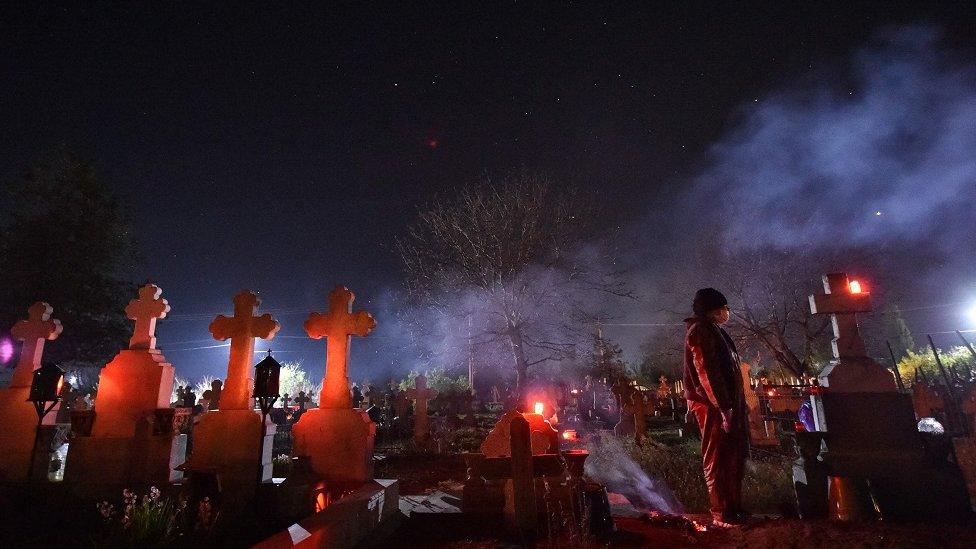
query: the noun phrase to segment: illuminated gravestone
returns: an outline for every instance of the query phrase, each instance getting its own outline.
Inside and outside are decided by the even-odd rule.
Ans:
[[[833,360],[821,373],[819,379],[820,385],[829,388],[830,392],[885,392],[897,390],[893,373],[868,356],[857,324],[856,313],[871,312],[870,293],[862,291],[859,281],[850,282],[846,273],[834,273],[823,276],[825,294],[809,296],[811,314],[830,314],[834,338],[832,342]]]
[[[750,443],[756,446],[779,446],[779,440],[771,433],[767,432],[766,425],[762,417],[762,413],[759,400],[755,389],[751,387],[750,366],[747,362],[741,361],[740,367],[748,413],[748,421],[750,433]]]
[[[32,403],[27,401],[34,371],[40,368],[45,342],[56,339],[62,331],[60,321],[51,318],[52,308],[47,303],[37,302],[28,309],[28,319],[17,322],[11,330],[11,335],[23,342],[22,350],[9,387],[0,388],[0,481],[20,481],[26,479],[29,466],[31,450],[35,442],[37,414]],[[53,425],[57,413],[45,415],[44,425]]]
[[[819,377],[823,389],[809,396],[814,412],[816,433],[796,433],[803,457],[793,466],[794,480],[802,517],[824,517],[828,512],[828,484],[844,492],[843,499],[831,502],[835,510],[851,505],[867,517],[877,510],[884,519],[957,518],[969,516],[971,512],[960,470],[946,459],[937,462],[926,451],[918,430],[910,396],[897,391],[893,373],[868,357],[856,323],[855,313],[870,311],[870,296],[842,272],[824,276],[825,295],[810,296],[811,313],[831,314],[835,338],[833,343],[834,359]]]
[[[77,436],[71,443],[66,466],[65,480],[91,486],[93,490],[102,491],[100,487],[155,483],[160,486],[183,477],[182,473],[173,469],[184,462],[187,435],[179,435],[173,428],[174,411],[169,406],[174,377],[174,368],[156,347],[155,328],[157,320],[164,318],[170,309],[168,302],[160,297],[162,291],[152,283],[139,288],[139,297],[131,301],[125,309],[128,318],[134,321],[134,329],[129,348],[120,351],[102,371],[94,404],[95,418],[90,436]]]
[[[256,477],[262,482],[271,480],[272,464],[272,445],[276,427],[269,419],[262,432],[262,414],[254,410],[252,404],[253,380],[250,376],[253,365],[255,338],[271,340],[280,329],[280,325],[268,314],[256,316],[260,300],[252,291],[243,291],[234,297],[234,317],[218,315],[210,325],[210,331],[217,341],[231,340],[226,383],[219,396],[219,408],[201,416],[193,431],[193,452],[189,461],[182,469],[187,472],[199,472],[216,473],[222,489],[234,503],[244,504],[253,495]]]
[[[324,314],[312,312],[303,327],[312,339],[327,338],[327,358],[323,385],[318,408],[306,411],[293,427],[293,455],[308,457],[313,473],[327,481],[342,482],[364,482],[372,478],[372,456],[376,427],[364,410],[352,409],[348,373],[349,348],[352,335],[367,336],[377,324],[367,312],[352,313],[353,293],[339,285],[329,294],[329,311]]]
[[[427,383],[426,376],[419,374],[415,380],[415,388],[408,389],[406,392],[406,399],[415,400],[414,421],[414,440],[418,443],[423,443],[429,437],[428,410],[428,402],[439,394],[437,390],[427,388]]]

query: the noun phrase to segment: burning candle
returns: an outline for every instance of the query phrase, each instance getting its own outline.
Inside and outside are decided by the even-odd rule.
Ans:
[[[534,406],[534,412],[537,414],[542,415],[544,411],[544,404],[541,402],[536,402]]]
[[[852,280],[849,284],[851,294],[858,294],[862,292],[862,290],[860,282],[856,280]]]
[[[576,430],[570,429],[563,432],[562,435],[563,438],[568,441],[573,441],[577,440],[577,434]]]

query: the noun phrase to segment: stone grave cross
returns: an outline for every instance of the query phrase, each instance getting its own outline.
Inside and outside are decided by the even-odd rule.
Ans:
[[[230,352],[226,381],[220,395],[219,409],[234,410],[251,409],[250,400],[252,396],[253,381],[249,374],[253,363],[254,343],[255,337],[267,340],[273,339],[281,325],[267,313],[260,316],[255,316],[261,301],[255,293],[246,290],[234,296],[234,317],[218,315],[209,326],[209,330],[215,339],[221,341],[231,339]]]
[[[846,273],[834,273],[823,276],[824,294],[809,296],[811,314],[830,314],[834,337],[832,344],[833,355],[836,359],[865,357],[866,353],[863,340],[860,335],[855,313],[871,312],[870,293],[860,291],[859,283],[856,292],[852,291],[851,284]]]
[[[349,389],[348,368],[349,348],[352,335],[363,337],[369,334],[377,323],[370,314],[364,311],[352,313],[352,304],[355,298],[354,293],[342,286],[337,286],[329,295],[329,311],[325,314],[313,312],[305,322],[303,326],[311,339],[327,338],[326,366],[319,407],[330,409],[343,409],[353,407]]]
[[[427,387],[427,381],[425,375],[418,375],[415,380],[415,388],[411,388],[406,391],[406,398],[415,401],[414,426],[414,437],[417,441],[426,439],[429,432],[428,423],[428,416],[427,409],[429,400],[434,398],[438,395],[438,391]]]
[[[830,314],[834,337],[832,344],[834,359],[820,374],[820,383],[834,392],[883,392],[895,390],[894,376],[882,366],[868,356],[857,324],[856,313],[871,312],[870,293],[862,291],[859,283],[850,281],[846,273],[832,273],[823,276],[824,294],[809,296],[810,310],[812,314]]]
[[[127,317],[135,321],[135,326],[130,342],[129,349],[139,349],[152,350],[156,349],[155,327],[157,319],[165,318],[166,314],[171,310],[167,300],[160,298],[161,290],[158,286],[149,283],[139,289],[139,298],[130,301],[125,310]]]
[[[11,335],[23,342],[22,352],[9,387],[31,387],[33,371],[40,367],[45,340],[55,340],[63,329],[59,320],[50,318],[53,311],[52,307],[44,302],[36,302],[28,310],[28,319],[19,321],[11,328]]]

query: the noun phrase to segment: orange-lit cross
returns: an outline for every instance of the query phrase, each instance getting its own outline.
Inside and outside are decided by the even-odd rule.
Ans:
[[[272,339],[281,327],[269,314],[255,316],[261,301],[255,293],[245,290],[234,297],[234,317],[219,315],[210,324],[209,329],[214,338],[220,341],[231,339],[229,359],[226,380],[220,396],[219,409],[224,410],[234,410],[251,409],[250,402],[253,386],[253,379],[249,376],[253,360],[254,338]]]
[[[167,300],[160,298],[161,290],[158,286],[150,283],[143,286],[138,290],[139,297],[129,302],[125,310],[127,317],[135,321],[134,331],[130,341],[129,349],[156,349],[155,327],[157,319],[165,318],[166,314],[171,310]]]
[[[377,323],[369,313],[361,311],[352,314],[352,304],[355,298],[351,291],[340,285],[329,293],[329,311],[325,314],[312,312],[305,322],[304,327],[309,336],[314,339],[327,338],[327,355],[323,386],[319,402],[320,408],[347,409],[352,407],[351,396],[349,392],[348,367],[349,347],[352,335],[363,337],[369,334]]]
[[[30,387],[32,380],[32,372],[40,367],[45,341],[56,339],[63,329],[59,320],[50,318],[53,311],[52,307],[44,302],[35,302],[28,310],[28,319],[19,321],[11,328],[11,334],[19,340],[23,341],[22,351],[9,387]]]

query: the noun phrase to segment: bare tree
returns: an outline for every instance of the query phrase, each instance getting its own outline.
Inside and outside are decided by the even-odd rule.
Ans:
[[[473,347],[489,354],[505,346],[514,367],[518,392],[524,388],[528,369],[534,365],[576,356],[579,344],[588,338],[587,327],[603,316],[600,309],[607,297],[628,295],[605,245],[594,200],[569,189],[557,188],[546,176],[520,172],[497,181],[487,178],[478,186],[464,190],[454,199],[437,201],[423,208],[405,236],[396,242],[408,279],[408,291],[414,303],[429,310],[441,323],[455,326],[462,337],[445,344],[465,352]]]
[[[722,275],[730,302],[733,320],[733,332],[748,344],[754,344],[770,353],[777,364],[798,377],[810,372],[812,363],[822,351],[827,340],[829,317],[825,315],[810,315],[808,295],[815,290],[819,274],[803,266],[817,263],[792,253],[769,250],[738,251],[724,256],[718,270]]]

